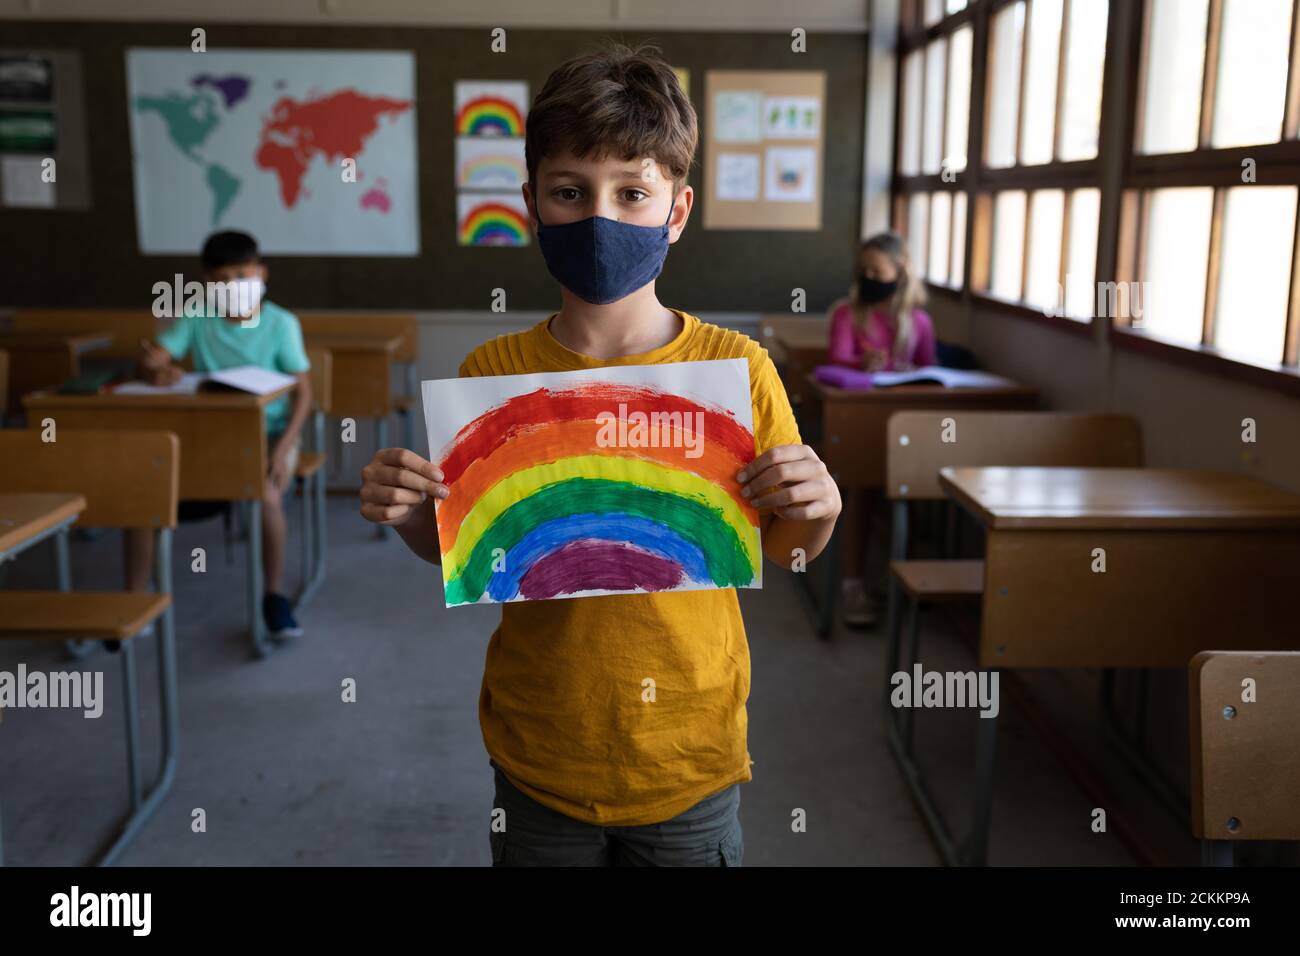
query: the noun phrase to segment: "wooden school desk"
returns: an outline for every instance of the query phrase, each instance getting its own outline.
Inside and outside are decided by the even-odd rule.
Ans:
[[[9,353],[8,405],[17,409],[23,395],[38,389],[55,387],[79,374],[81,356],[107,347],[113,342],[110,332],[73,332],[11,331],[0,333],[0,348]]]
[[[765,316],[760,323],[760,339],[763,346],[768,349],[781,372],[793,410],[801,418],[808,411],[811,401],[809,378],[817,366],[828,362],[829,326],[824,318],[800,319],[783,316]]]
[[[305,330],[305,343],[310,348],[324,348],[332,354],[332,415],[336,417],[374,418],[376,425],[376,449],[388,446],[388,419],[395,407],[392,392],[392,368],[395,356],[403,342],[402,336],[395,334],[317,332]]]
[[[867,389],[843,389],[818,382],[811,374],[805,379],[820,425],[820,437],[816,444],[818,453],[843,494],[884,488],[888,421],[893,413],[906,410],[1032,410],[1038,405],[1038,390],[1015,383],[988,387],[950,388],[938,385],[906,385]],[[822,638],[830,634],[838,582],[838,534],[833,535],[825,557],[826,571],[821,598],[816,597],[805,573],[798,576],[817,632]]]
[[[1300,696],[1300,653],[1208,651],[1196,655],[1189,664],[1190,768],[1193,835],[1202,840],[1203,864],[1232,865],[1234,845],[1241,840],[1300,840]]]
[[[1022,468],[942,468],[939,481],[946,494],[985,528],[986,546],[978,662],[979,668],[1124,668],[1181,667],[1202,650],[1285,650],[1300,647],[1300,637],[1281,624],[1294,615],[1294,595],[1300,586],[1300,496],[1246,475],[1199,469]],[[986,854],[996,719],[979,718],[975,820],[964,862],[982,863]],[[1106,572],[1093,572],[1097,549],[1104,549]]]
[[[247,555],[247,583],[249,630],[255,652],[263,657],[273,649],[262,620],[263,576],[261,548],[261,504],[268,461],[264,408],[273,400],[289,392],[291,385],[261,396],[235,391],[201,391],[193,394],[69,395],[41,392],[28,395],[24,401],[30,421],[36,423],[47,417],[54,419],[58,429],[157,430],[174,432],[180,440],[180,499],[242,502],[249,509]]]
[[[71,587],[67,540],[68,529],[86,508],[86,501],[83,495],[60,493],[0,494],[0,568],[10,559],[38,543],[52,536],[57,536],[59,583],[59,591],[67,591]],[[0,842],[0,865],[3,865],[3,844]],[[0,835],[4,828],[0,824]]]

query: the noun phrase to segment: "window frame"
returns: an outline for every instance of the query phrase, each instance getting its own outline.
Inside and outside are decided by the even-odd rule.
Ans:
[[[1114,282],[1140,281],[1144,273],[1144,253],[1153,190],[1175,186],[1214,188],[1201,341],[1197,346],[1173,343],[1131,327],[1131,321],[1119,317],[1109,323],[1108,338],[1115,347],[1171,360],[1185,366],[1300,396],[1300,200],[1293,226],[1291,275],[1282,354],[1275,365],[1264,365],[1221,353],[1213,344],[1223,258],[1221,241],[1228,189],[1247,185],[1242,178],[1243,161],[1255,160],[1255,185],[1300,187],[1300,29],[1300,0],[1292,0],[1292,23],[1281,139],[1277,142],[1220,148],[1211,146],[1224,7],[1224,0],[1209,0],[1197,146],[1191,151],[1149,154],[1141,152],[1149,32],[1153,9],[1152,0],[1142,0],[1129,11],[1131,33],[1139,55],[1129,58],[1129,88],[1134,91],[1126,119],[1125,169],[1120,200],[1119,240]]]
[[[1300,396],[1300,200],[1297,205],[1283,352],[1277,365],[1263,365],[1220,353],[1212,344],[1226,189],[1242,184],[1242,159],[1256,161],[1256,184],[1300,187],[1300,0],[1292,0],[1292,24],[1281,140],[1277,142],[1241,147],[1211,148],[1224,0],[1209,0],[1206,58],[1203,68],[1197,149],[1183,153],[1145,154],[1139,152],[1152,0],[1110,0],[1096,157],[1088,160],[1060,161],[1071,0],[1064,0],[1057,75],[1052,162],[1030,166],[1022,165],[1025,76],[1033,0],[1028,0],[1021,49],[1015,166],[995,169],[987,167],[990,24],[995,13],[1020,0],[969,0],[965,8],[927,27],[921,24],[925,0],[901,0],[895,103],[895,157],[891,205],[894,228],[906,235],[908,202],[913,193],[966,193],[966,235],[959,236],[949,227],[949,276],[957,240],[964,243],[964,268],[960,287],[924,281],[931,296],[985,312],[1026,319],[1091,339],[1101,334],[1100,322],[1110,347],[1148,355],[1201,371]],[[1063,271],[1067,264],[1070,194],[1078,188],[1100,190],[1094,282],[1119,283],[1139,280],[1152,189],[1178,186],[1209,186],[1215,189],[1202,342],[1197,346],[1168,342],[1132,327],[1123,318],[1095,315],[1086,319],[1051,315],[1022,301],[1028,275],[1022,263],[1022,300],[1012,302],[989,293],[994,195],[1006,189],[1028,192],[1024,247],[1027,258],[1032,227],[1032,192],[1041,189],[1063,189],[1067,195],[1061,258]],[[966,168],[947,184],[940,174],[901,175],[904,63],[908,55],[942,36],[946,38],[944,139],[953,32],[968,24],[973,32]]]

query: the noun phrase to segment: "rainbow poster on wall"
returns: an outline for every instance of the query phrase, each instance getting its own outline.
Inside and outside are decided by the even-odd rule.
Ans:
[[[457,186],[464,189],[483,190],[517,190],[527,179],[524,140],[520,138],[507,139],[482,137],[461,137],[456,140],[456,176]]]
[[[446,606],[666,591],[762,587],[759,514],[742,495],[735,474],[755,456],[748,364],[737,359],[537,374],[424,381],[422,389],[431,460],[442,470],[450,495],[436,504]]]
[[[527,208],[520,193],[475,193],[462,191],[457,194],[457,221],[458,243],[465,246],[524,246],[529,244],[530,229]]]
[[[491,81],[461,80],[454,83],[454,131],[456,136],[511,137],[522,137],[528,105],[528,83],[521,81]]]

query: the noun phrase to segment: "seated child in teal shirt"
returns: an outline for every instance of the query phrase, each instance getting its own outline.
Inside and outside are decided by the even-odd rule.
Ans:
[[[261,296],[268,270],[260,260],[255,239],[245,233],[229,231],[212,234],[203,246],[202,261],[204,282],[224,283],[239,295],[231,295],[227,315],[184,314],[159,336],[157,346],[146,342],[143,365],[153,382],[167,385],[182,374],[176,363],[190,353],[195,371],[204,372],[251,365],[295,376],[297,382],[292,394],[278,398],[266,406],[269,465],[263,495],[261,514],[265,583],[263,613],[269,633],[280,638],[302,635],[283,587],[283,568],[288,528],[281,499],[294,475],[298,457],[301,431],[311,407],[310,366],[297,317]],[[132,589],[146,586],[151,560],[148,534],[131,538],[128,566]]]

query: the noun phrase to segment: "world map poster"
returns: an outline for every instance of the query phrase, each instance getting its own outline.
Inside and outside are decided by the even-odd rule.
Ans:
[[[129,49],[126,57],[137,220],[142,254],[196,254],[210,232],[235,228],[254,234],[263,252],[270,254],[404,256],[419,255],[419,233],[414,58],[411,52],[233,50],[198,53],[185,49]]]

